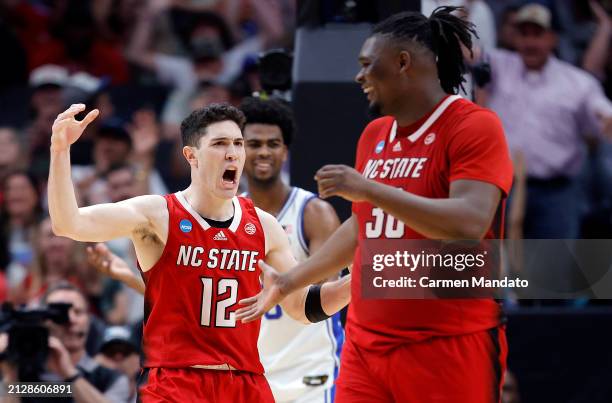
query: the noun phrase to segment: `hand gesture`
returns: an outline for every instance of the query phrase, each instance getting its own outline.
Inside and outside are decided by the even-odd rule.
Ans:
[[[259,265],[262,271],[263,277],[263,288],[261,292],[252,297],[241,300],[238,304],[246,306],[236,310],[236,320],[241,320],[244,324],[258,319],[272,308],[281,302],[284,297],[281,284],[281,275],[271,266],[260,260]]]
[[[48,342],[49,350],[49,354],[47,363],[50,370],[63,378],[67,378],[72,376],[76,373],[77,369],[72,363],[70,355],[65,347],[59,339],[53,336],[49,336]]]
[[[111,252],[105,244],[101,243],[98,243],[94,245],[86,248],[88,263],[92,266],[99,272],[114,279],[125,283],[129,279],[133,277],[134,275],[127,263],[116,255]]]
[[[360,201],[365,199],[366,188],[368,184],[368,180],[363,177],[357,170],[345,165],[327,165],[318,170],[314,178],[318,183],[318,193],[321,198],[327,198],[333,196],[339,196],[349,201]]]
[[[594,0],[589,0],[589,4],[598,25],[605,26],[609,28],[612,24],[612,20],[608,14],[606,10],[598,1]]]
[[[75,116],[86,109],[84,104],[73,104],[65,111],[59,114],[54,122],[52,127],[51,148],[56,151],[60,151],[67,150],[69,146],[75,142],[80,137],[87,126],[98,116],[99,112],[97,109],[90,111],[82,121],[76,121]]]

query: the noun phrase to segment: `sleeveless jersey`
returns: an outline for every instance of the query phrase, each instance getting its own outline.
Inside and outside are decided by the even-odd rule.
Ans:
[[[365,129],[359,141],[356,159],[356,169],[368,179],[399,188],[416,195],[432,198],[449,198],[450,184],[456,180],[475,180],[496,185],[507,197],[512,183],[512,166],[501,123],[494,113],[458,96],[447,96],[429,114],[408,127],[399,127],[392,117],[384,117],[373,121]],[[362,299],[361,252],[359,245],[353,260],[352,297],[347,317],[346,336],[364,349],[393,348],[408,342],[418,342],[432,337],[465,334],[492,328],[500,324],[503,318],[500,306],[493,299],[429,300],[406,299],[402,300]],[[354,202],[353,209],[359,228],[359,244],[369,239],[424,239],[422,235],[379,208],[367,202]],[[502,238],[504,195],[486,238]]]
[[[331,389],[337,376],[339,357],[344,337],[339,314],[320,322],[306,325],[296,321],[283,312],[279,305],[264,315],[258,344],[262,363],[266,371],[265,375],[270,385],[276,400],[280,402],[294,400],[313,389],[318,383],[326,389]],[[298,262],[304,261],[309,255],[308,243],[304,235],[304,211],[306,204],[317,196],[301,188],[293,187],[287,200],[277,217],[288,236],[293,254]]]
[[[143,346],[145,353],[145,367],[189,367],[195,365],[211,365],[228,364],[236,369],[261,374],[263,369],[258,357],[257,342],[260,325],[259,321],[244,324],[235,320],[235,312],[241,299],[255,295],[260,291],[260,270],[256,261],[265,257],[265,238],[263,229],[251,200],[240,197],[233,197],[234,216],[229,228],[212,228],[188,203],[181,192],[165,196],[169,215],[168,238],[161,257],[155,265],[143,275],[146,284]]]

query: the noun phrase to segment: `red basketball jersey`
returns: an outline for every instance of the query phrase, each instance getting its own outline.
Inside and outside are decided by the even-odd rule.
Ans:
[[[364,131],[359,141],[356,159],[356,169],[369,179],[400,188],[413,194],[431,198],[448,198],[451,181],[465,179],[488,182],[500,188],[505,196],[509,193],[512,179],[512,166],[501,123],[494,113],[457,96],[448,96],[440,102],[432,112],[409,127],[398,127],[393,117],[384,117],[371,122]],[[393,347],[406,342],[423,340],[431,337],[464,334],[494,327],[500,323],[502,312],[495,300],[409,300],[361,299],[361,252],[358,247],[353,261],[352,298],[347,319],[347,336],[364,348]],[[359,239],[424,239],[422,235],[370,203],[358,202],[352,204],[359,226]],[[486,238],[502,238],[503,201]]]
[[[257,261],[265,258],[265,239],[263,230],[252,201],[241,197],[233,197],[234,217],[229,228],[212,228],[188,203],[181,192],[165,197],[169,214],[168,238],[161,257],[153,267],[143,274],[146,283],[144,335],[145,367],[187,367],[195,365],[209,365],[228,364],[236,369],[262,374],[263,368],[260,362],[257,346],[260,325],[259,321],[244,324],[234,319],[239,300],[257,294],[261,289]]]

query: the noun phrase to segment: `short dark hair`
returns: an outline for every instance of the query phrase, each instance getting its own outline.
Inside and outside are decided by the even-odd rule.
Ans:
[[[240,108],[246,117],[246,124],[266,124],[278,126],[280,128],[285,145],[290,146],[293,138],[295,128],[292,109],[282,101],[274,99],[265,100],[260,98],[248,97],[241,102]]]
[[[190,146],[197,147],[199,143],[200,138],[206,134],[207,127],[215,123],[226,121],[234,121],[239,127],[241,131],[244,127],[245,121],[245,115],[237,108],[228,104],[212,104],[203,108],[193,111],[181,124],[181,133],[183,146]]]
[[[124,122],[117,118],[111,118],[101,124],[95,136],[94,140],[107,139],[121,142],[127,145],[131,150],[133,145],[132,143],[132,139],[130,135],[124,126]]]
[[[44,305],[47,305],[49,296],[54,293],[58,291],[71,291],[76,293],[80,295],[83,299],[87,307],[89,307],[89,301],[82,289],[71,283],[65,280],[62,280],[47,289],[42,298],[41,301]]]
[[[467,71],[461,47],[462,43],[471,53],[472,49],[472,35],[476,35],[474,24],[454,15],[455,11],[464,10],[460,7],[443,6],[435,9],[429,18],[417,12],[404,12],[396,14],[377,24],[373,29],[373,34],[378,34],[399,41],[416,41],[431,51],[436,57],[436,63],[441,86],[446,93],[453,94],[458,92],[465,80],[462,75]]]

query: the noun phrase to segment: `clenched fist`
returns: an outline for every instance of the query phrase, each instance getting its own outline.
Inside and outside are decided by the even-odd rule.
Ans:
[[[315,178],[318,184],[318,192],[320,197],[324,199],[333,196],[339,196],[351,202],[356,202],[365,200],[367,189],[369,182],[357,171],[351,167],[344,165],[326,165],[317,171]]]

